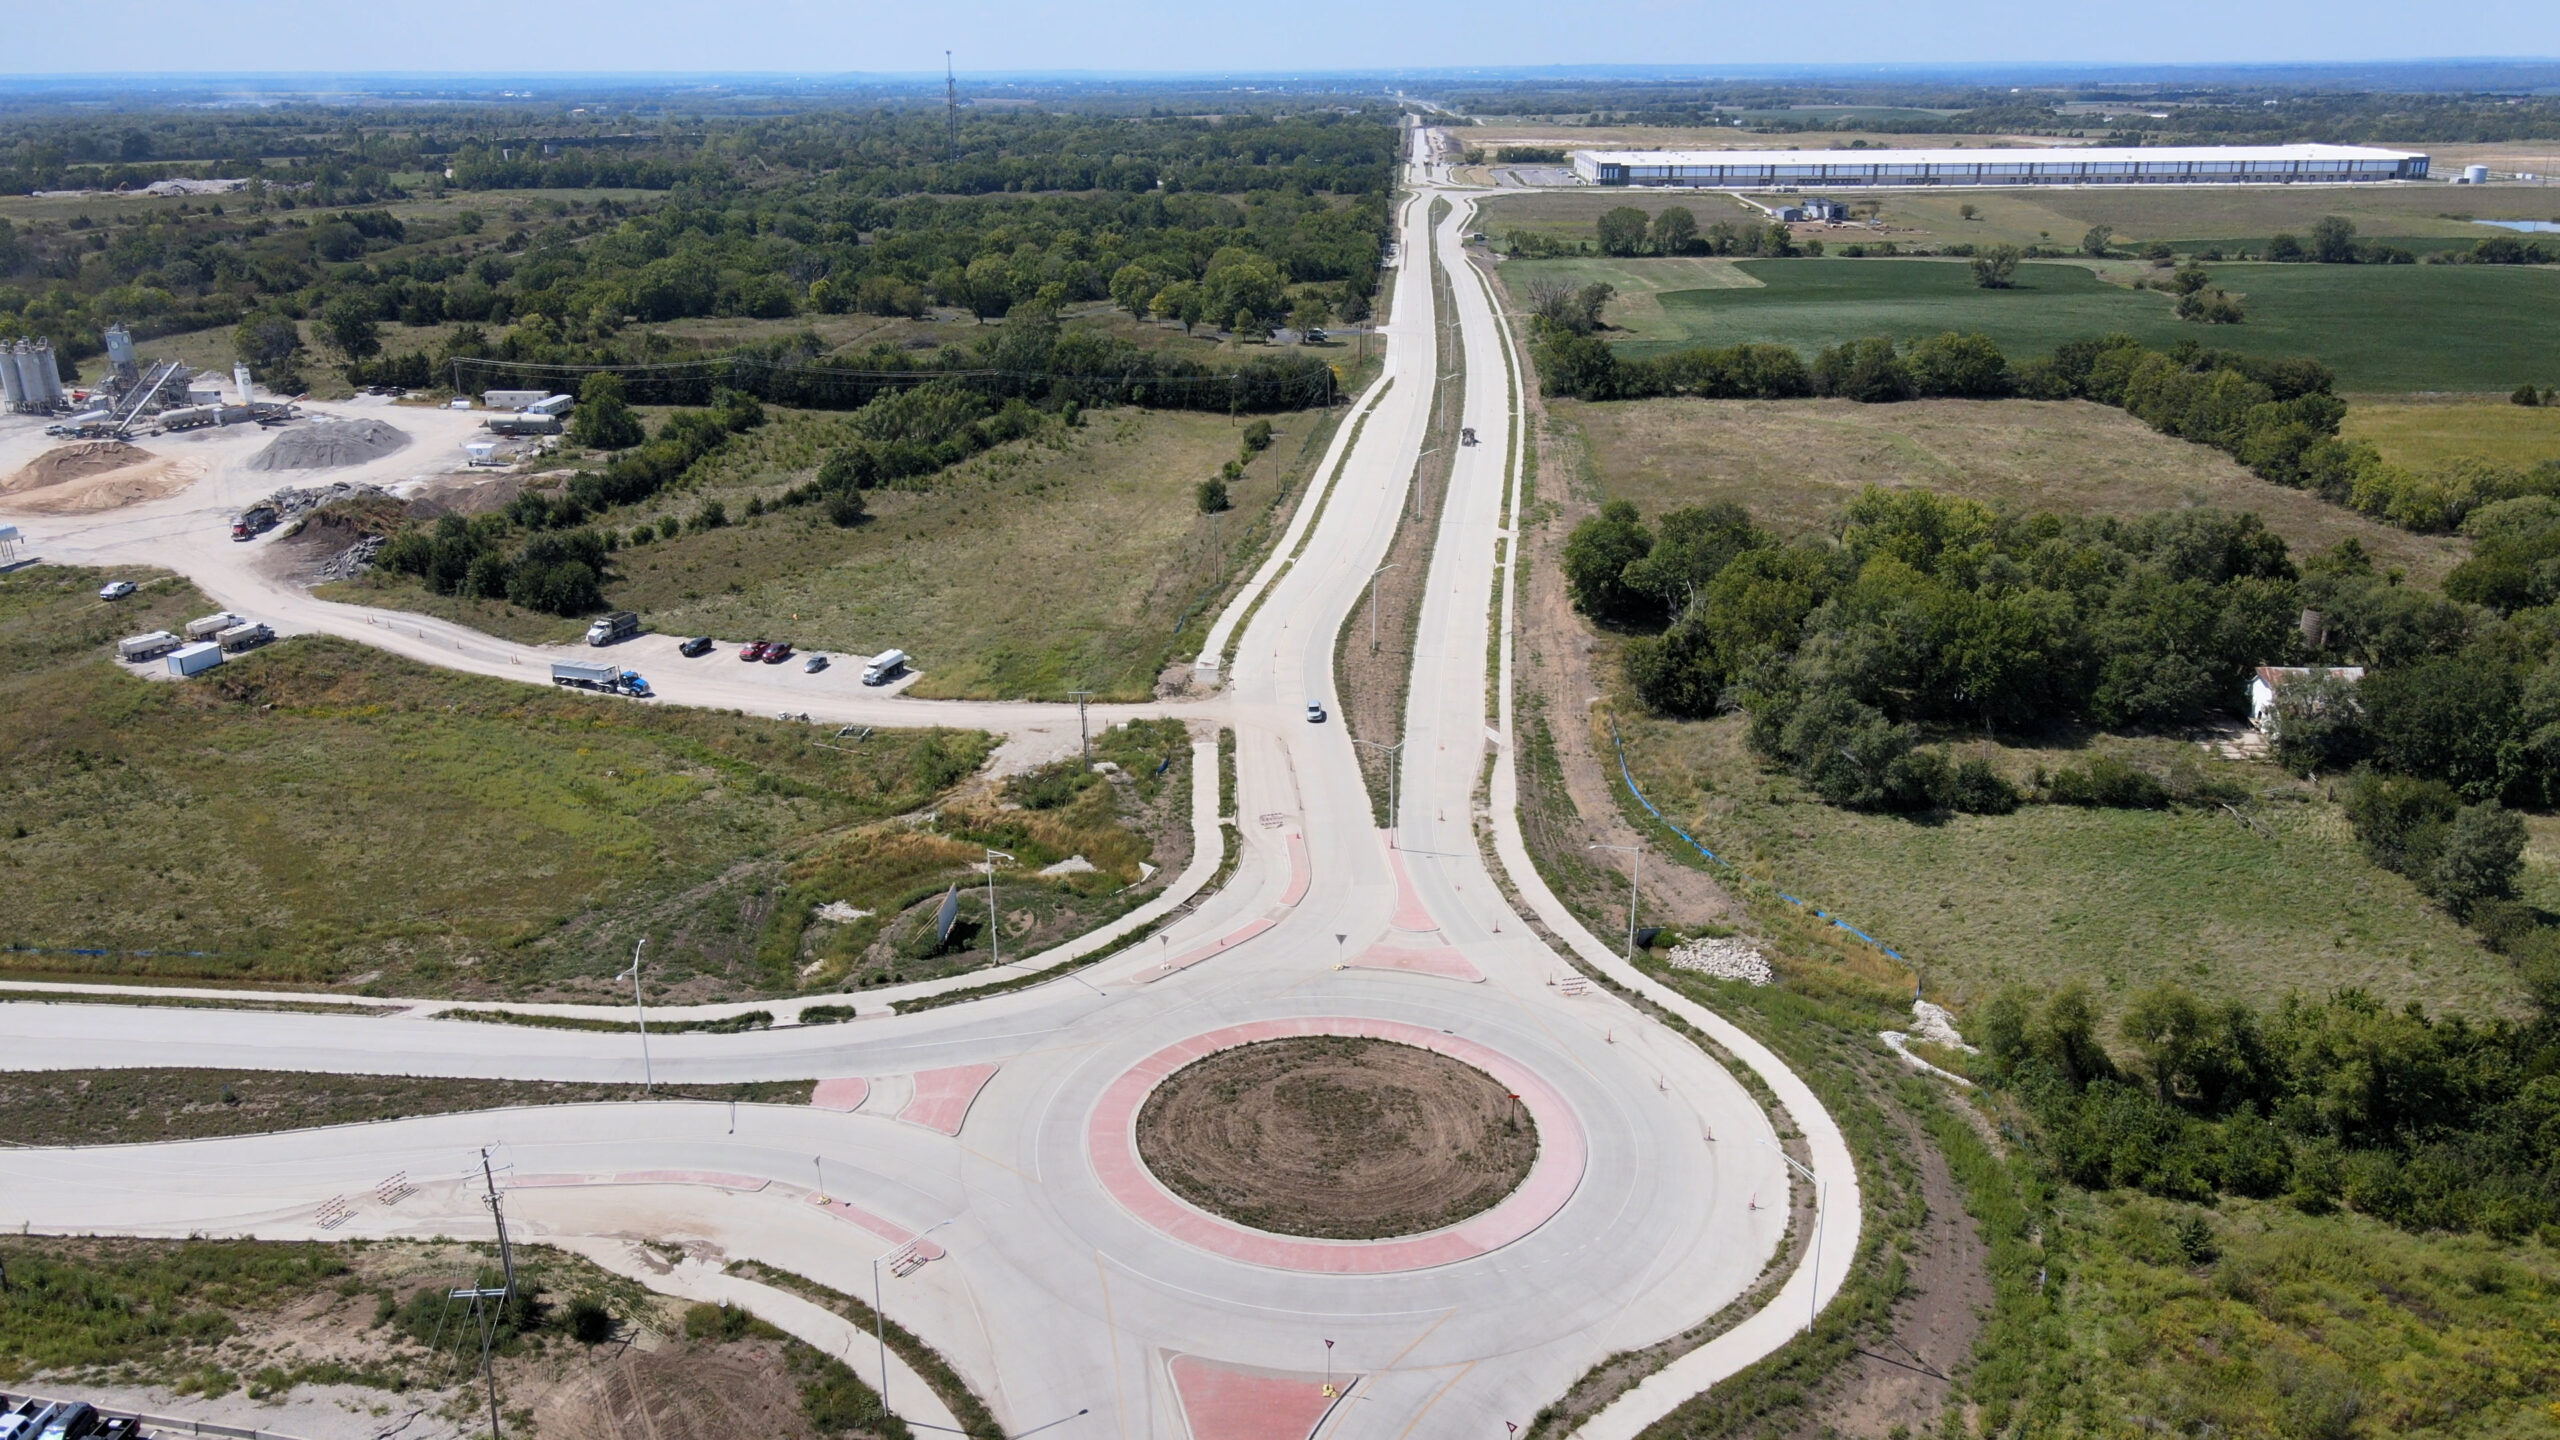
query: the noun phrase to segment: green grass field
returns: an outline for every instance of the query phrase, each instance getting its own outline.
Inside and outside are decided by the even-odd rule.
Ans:
[[[436,671],[335,639],[288,639],[185,685],[137,678],[106,655],[114,637],[178,623],[214,607],[182,582],[163,578],[118,607],[96,603],[96,573],[41,567],[0,579],[0,867],[10,893],[7,969],[17,974],[203,977],[305,984],[362,981],[395,993],[582,996],[603,989],[636,935],[651,935],[652,977],[678,999],[747,994],[774,982],[756,947],[790,859],[843,828],[921,807],[976,770],[990,743],[978,732],[886,731],[856,750],[816,745],[811,727],[625,702]]]
[[[1828,532],[1846,503],[1868,485],[1927,488],[2014,510],[2122,516],[2199,505],[2258,513],[2300,558],[2353,537],[2381,561],[2431,584],[2468,554],[2468,543],[2456,537],[2415,535],[2263,480],[2208,447],[2166,437],[2120,411],[2085,402],[1931,400],[1880,406],[1833,400],[1773,401],[1656,400],[1599,403],[1549,401],[1549,413],[1584,442],[1601,496],[1634,501],[1647,515],[1721,499],[1744,504],[1762,524],[1789,535]],[[2560,412],[2504,407],[2526,415],[2560,417]]]
[[[2560,338],[2560,271],[2548,268],[2233,264],[2212,267],[2218,283],[2246,297],[2249,319],[2241,325],[2208,327],[2175,320],[2167,293],[2110,286],[2080,264],[2044,262],[2023,265],[2015,289],[1976,288],[1963,262],[1942,260],[1810,258],[1740,262],[1734,267],[1760,284],[1662,291],[1656,301],[1666,324],[1685,328],[1686,336],[1630,340],[1630,353],[1645,354],[1685,344],[1781,343],[1806,351],[1876,333],[1912,338],[1952,330],[1986,332],[2015,357],[2045,353],[2063,341],[2120,331],[2164,347],[2186,339],[2265,356],[2310,356],[2332,366],[2344,391],[2502,390],[2551,370]],[[1591,262],[1541,262],[1562,275]],[[1695,263],[1682,261],[1615,262],[1611,266]]]
[[[2424,471],[2457,459],[2476,458],[2522,469],[2560,458],[2560,406],[2525,407],[2498,400],[2485,403],[2421,404],[2360,403],[2351,407],[2341,429],[2346,438],[2372,443],[2390,462]],[[2555,357],[2550,369],[2560,374],[2560,357]]]
[[[1956,816],[1934,824],[1823,805],[1784,775],[1767,772],[1744,747],[1740,717],[1685,723],[1644,718],[1621,705],[1619,724],[1637,780],[1655,804],[1706,845],[1806,901],[1839,915],[1914,960],[1932,992],[1961,1005],[2014,982],[2041,990],[2085,980],[2110,1010],[2149,984],[2172,979],[2200,993],[2270,1004],[2292,990],[2316,995],[2354,984],[2394,1005],[2414,999],[2435,1010],[2482,1016],[2515,1011],[2521,1002],[2509,965],[2425,903],[2409,883],[2364,861],[2339,810],[2318,788],[2293,785],[2271,766],[2223,763],[2185,740],[2097,738],[2092,745],[2156,766],[2198,765],[2268,794],[2249,808],[2255,829],[2222,810],[2122,811],[2033,804],[2009,816]],[[2019,781],[2037,764],[2052,769],[2085,757],[2082,750],[1960,743]]]

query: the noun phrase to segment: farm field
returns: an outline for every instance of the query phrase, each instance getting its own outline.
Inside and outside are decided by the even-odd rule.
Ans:
[[[2501,400],[2470,403],[2358,403],[2350,407],[2341,429],[2346,438],[2371,443],[2392,463],[2424,471],[2457,459],[2474,458],[2521,469],[2560,458],[2560,407],[2523,407]],[[2560,358],[2555,356],[2544,378],[2560,384]]]
[[[0,858],[11,892],[6,970],[17,978],[135,977],[348,985],[398,993],[583,998],[606,992],[637,934],[651,937],[651,977],[671,999],[714,999],[789,987],[795,977],[757,952],[789,859],[827,836],[930,803],[977,770],[991,743],[977,731],[883,731],[855,749],[816,746],[809,727],[691,710],[659,709],[429,669],[333,638],[287,639],[185,685],[140,679],[106,656],[114,637],[179,624],[214,607],[182,582],[163,577],[117,608],[97,604],[95,572],[38,567],[0,580],[0,801],[9,823]]]
[[[2407,881],[2366,863],[2342,814],[2319,787],[2292,783],[2274,767],[2219,761],[2186,739],[2094,737],[2087,747],[1958,743],[2016,780],[2109,751],[2154,766],[2193,766],[2228,774],[2260,792],[2246,826],[2222,810],[2143,811],[2030,805],[2007,817],[1956,816],[1929,822],[1843,810],[1820,802],[1783,774],[1767,772],[1744,745],[1742,716],[1690,723],[1654,719],[1621,706],[1618,723],[1636,779],[1656,805],[1711,849],[1886,942],[1918,965],[1931,993],[1959,1006],[2015,982],[2044,991],[2082,980],[2111,1011],[2148,985],[2174,980],[2201,994],[2271,1005],[2292,991],[2316,995],[2360,985],[2392,1007],[2413,999],[2438,1012],[2513,1014],[2523,1004],[2509,965],[2424,901]]]
[[[2218,283],[2246,297],[2249,319],[2243,324],[2208,328],[2174,319],[2168,294],[2107,285],[2081,264],[2042,262],[2021,265],[2014,289],[1976,288],[1964,263],[1954,260],[1801,258],[1735,262],[1757,285],[1660,291],[1655,300],[1666,324],[1686,327],[1685,340],[1632,340],[1629,351],[1640,355],[1685,344],[1779,343],[1803,351],[1884,333],[1907,339],[1953,330],[1986,333],[2014,357],[2042,355],[2064,341],[2120,331],[2162,347],[2185,339],[2269,357],[2308,356],[2331,365],[2342,390],[2376,392],[2503,390],[2550,367],[2549,356],[2560,343],[2560,271],[2522,267],[2231,265],[2211,266]],[[1582,261],[1541,262],[1568,276]]]
[[[1764,401],[1658,399],[1604,403],[1548,401],[1555,423],[1582,437],[1601,498],[1632,500],[1647,514],[1724,499],[1745,505],[1760,523],[1786,535],[1820,532],[1835,523],[1843,505],[1867,485],[1926,488],[2020,511],[2126,515],[2198,505],[2258,513],[2300,558],[2353,537],[2382,563],[2402,568],[2420,583],[2433,583],[2468,554],[2467,541],[2397,529],[2254,476],[2217,450],[2160,435],[2121,411],[2086,402],[1928,400],[1881,406],[1838,400]]]

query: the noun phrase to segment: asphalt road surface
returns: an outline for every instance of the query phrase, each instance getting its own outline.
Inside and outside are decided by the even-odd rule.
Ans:
[[[1231,881],[1161,936],[1071,978],[942,1009],[833,1026],[652,1038],[645,1071],[660,1081],[819,1077],[822,1106],[661,1103],[510,1110],[219,1141],[14,1153],[0,1176],[0,1221],[46,1230],[335,1238],[481,1233],[480,1152],[495,1157],[518,1236],[597,1245],[640,1234],[773,1263],[867,1296],[877,1255],[892,1253],[885,1308],[947,1355],[1013,1433],[1238,1440],[1505,1434],[1605,1357],[1693,1327],[1749,1288],[1783,1240],[1791,1185],[1761,1105],[1701,1049],[1604,991],[1557,984],[1573,971],[1506,903],[1484,853],[1490,837],[1514,886],[1583,959],[1708,1027],[1780,1093],[1827,1185],[1824,1267],[1798,1270],[1767,1307],[1592,1421],[1585,1435],[1630,1435],[1673,1404],[1779,1345],[1832,1290],[1857,1241],[1857,1192],[1845,1146],[1812,1094],[1745,1035],[1635,974],[1553,902],[1519,848],[1507,766],[1509,705],[1485,664],[1507,586],[1521,364],[1461,246],[1472,202],[1431,182],[1417,130],[1380,391],[1344,464],[1296,562],[1282,544],[1218,698],[1192,708],[1237,730],[1241,859]],[[1301,1243],[1239,1230],[1181,1205],[1122,1160],[1125,1099],[1154,1066],[1237,1034],[1333,1031],[1398,1034],[1516,1069],[1541,1120],[1541,1161],[1519,1193],[1483,1218],[1412,1241]],[[0,1065],[50,1069],[111,1063],[639,1080],[645,1063],[631,1035],[526,1030],[421,1019],[0,1003]],[[1379,830],[1344,727],[1304,719],[1310,699],[1334,710],[1335,635],[1390,542],[1426,432],[1439,325],[1458,325],[1465,355],[1465,418],[1484,443],[1459,449],[1428,575],[1392,829]],[[167,564],[278,628],[327,630],[455,668],[509,675],[529,652],[455,627],[317,602],[259,571],[206,522],[241,495],[190,493],[46,538],[49,558]],[[1057,707],[949,705],[818,689],[733,663],[696,678],[654,661],[651,676],[675,700],[884,724],[953,723],[1020,732],[1066,720]],[[1435,254],[1454,284],[1455,314],[1440,314],[1430,284]],[[928,1424],[933,1412],[893,1370],[891,1401]],[[1248,590],[1211,633],[1212,660],[1254,596]],[[385,1201],[378,1182],[402,1171],[416,1192]]]

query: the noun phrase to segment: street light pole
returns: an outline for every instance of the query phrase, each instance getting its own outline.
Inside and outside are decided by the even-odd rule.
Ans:
[[[1813,1249],[1808,1258],[1809,1289],[1807,1333],[1811,1332],[1820,1309],[1819,1284],[1819,1264],[1827,1215],[1827,1183],[1810,1168],[1786,1153],[1783,1148],[1764,1138],[1761,1143],[1774,1147],[1782,1161],[1816,1188],[1817,1229]]]
[[[1077,703],[1079,718],[1080,741],[1084,765],[1089,773],[1091,767],[1089,733],[1086,721],[1086,703],[1095,692],[1087,690],[1068,691],[1069,697]]]
[[[875,1331],[880,1378],[879,1396],[883,1412],[889,1411],[885,1340],[885,1312],[882,1307],[882,1293],[880,1267],[883,1262],[920,1245],[926,1236],[957,1221],[955,1216],[931,1226],[911,1239],[873,1259]]]
[[[1391,747],[1377,742],[1355,738],[1354,743],[1379,750],[1388,756],[1390,765],[1390,795],[1388,821],[1391,848],[1396,848],[1396,838],[1401,825],[1398,808],[1401,752],[1406,742],[1399,742]]]
[[[644,935],[635,946],[634,956],[630,968],[616,979],[631,979],[640,1041],[644,1063],[644,1098],[653,1092],[653,1068],[650,1060],[645,1027],[645,1010],[642,1003],[640,975],[641,957],[647,941]]]
[[[1627,957],[1630,966],[1635,963],[1637,918],[1642,847],[1641,843],[1631,846],[1589,844],[1586,849],[1615,851],[1631,854],[1630,891],[1630,908],[1628,920]]]
[[[1016,861],[1016,856],[989,847],[985,850],[988,880],[989,932],[991,951],[991,967],[1000,964],[1000,917],[997,910],[995,878],[996,864],[999,859],[1009,862]]]
[[[1379,647],[1378,622],[1378,577],[1390,570],[1399,568],[1397,563],[1380,566],[1373,574],[1369,597],[1371,617],[1371,653],[1376,653]]]

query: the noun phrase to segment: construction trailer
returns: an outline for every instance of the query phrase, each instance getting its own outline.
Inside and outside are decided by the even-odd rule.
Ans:
[[[224,663],[225,655],[220,645],[212,641],[202,641],[178,647],[167,654],[166,663],[170,674],[182,678],[191,677]]]

